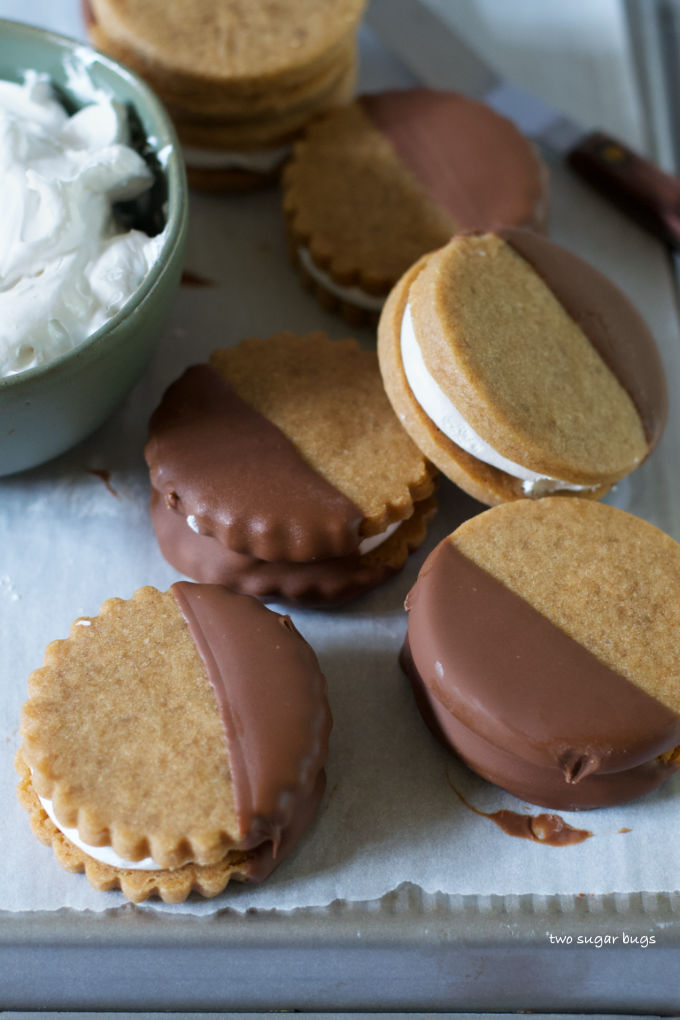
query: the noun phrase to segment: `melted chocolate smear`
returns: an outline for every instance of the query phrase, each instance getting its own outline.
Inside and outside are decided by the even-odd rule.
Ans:
[[[559,847],[580,843],[593,836],[592,832],[575,828],[558,815],[553,813],[543,813],[536,815],[524,815],[508,809],[501,809],[495,812],[483,812],[469,803],[447,776],[447,780],[451,788],[463,805],[477,815],[490,819],[505,833],[514,837],[527,839],[533,842]]]
[[[216,282],[213,280],[195,273],[189,269],[184,269],[181,276],[181,286],[198,287],[212,287],[216,286]]]
[[[87,473],[99,478],[105,485],[107,489],[115,498],[119,498],[119,495],[117,491],[110,482],[111,472],[107,469],[88,468],[86,469]]]

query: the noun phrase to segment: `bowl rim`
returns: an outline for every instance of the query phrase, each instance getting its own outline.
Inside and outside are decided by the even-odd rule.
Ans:
[[[114,76],[127,82],[139,97],[139,104],[149,110],[154,126],[153,133],[147,133],[147,139],[157,155],[168,149],[167,158],[160,164],[167,183],[167,220],[160,252],[140,285],[118,311],[76,346],[42,363],[7,376],[0,376],[0,394],[19,385],[55,372],[75,359],[79,361],[88,354],[105,343],[110,332],[128,319],[155,288],[169,266],[178,247],[182,244],[188,223],[188,189],[184,161],[178,137],[169,115],[156,95],[140,76],[123,64],[80,40],[13,19],[0,18],[0,36],[39,41],[80,60],[86,68],[98,64],[107,68]]]

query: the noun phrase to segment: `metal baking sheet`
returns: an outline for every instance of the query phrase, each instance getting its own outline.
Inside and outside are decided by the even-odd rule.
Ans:
[[[649,892],[600,896],[445,896],[405,883],[378,900],[359,902],[343,901],[305,910],[237,913],[227,905],[210,917],[167,916],[129,906],[92,912],[0,913],[0,1005],[3,1009],[178,1010],[460,1010],[604,1011],[666,1014],[676,1011],[680,996],[680,892]],[[578,187],[555,171],[556,213],[567,241],[577,241],[582,222],[569,211]],[[658,288],[648,296],[649,306],[668,301],[672,290],[670,271],[657,252]],[[317,325],[339,336],[348,330],[319,313],[311,299],[302,329]],[[391,61],[368,40],[369,72],[382,81]],[[206,269],[201,264],[202,236],[194,229],[189,247],[192,268]],[[118,424],[125,439],[125,408],[108,428],[109,437]],[[603,210],[610,238],[616,235],[614,213]],[[607,261],[606,242],[595,239],[595,256]],[[271,277],[273,300],[281,280]],[[197,198],[204,212],[212,200]]]

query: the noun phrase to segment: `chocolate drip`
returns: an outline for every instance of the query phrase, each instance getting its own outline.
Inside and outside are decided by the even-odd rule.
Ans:
[[[109,493],[117,499],[119,495],[111,482],[111,471],[107,469],[87,468],[86,472],[100,479],[104,484]]]
[[[193,518],[192,524],[199,533],[214,536],[229,549],[265,560],[304,561],[351,554],[359,545],[359,526],[363,518],[361,510],[306,463],[292,442],[271,422],[248,405],[218,373],[206,364],[189,368],[180,379],[170,386],[152,417],[145,452],[152,483],[177,513]]]
[[[435,698],[422,681],[410,655],[407,638],[401,653],[401,665],[411,682],[415,698],[424,720],[435,736],[447,749],[452,750],[476,773],[523,800],[554,809],[581,810],[618,804],[632,800],[653,790],[677,770],[677,766],[670,766],[658,758],[627,770],[611,773],[594,773],[581,785],[568,784],[561,768],[543,767],[497,746],[465,726]]]
[[[310,805],[318,802],[319,775],[326,760],[331,720],[326,698],[325,683],[313,651],[296,630],[289,618],[273,613],[251,597],[237,595],[220,586],[177,582],[171,588],[207,670],[225,729],[236,809],[244,848],[254,847],[269,839],[274,858],[285,831],[311,819]]]
[[[522,815],[517,812],[503,809],[486,816],[494,822],[507,834],[515,837],[528,839],[532,841],[556,847],[578,844],[594,835],[588,830],[578,829],[568,824],[557,814]]]
[[[498,234],[527,262],[550,289],[569,315],[581,329],[631,399],[641,419],[650,450],[658,443],[666,423],[668,398],[664,368],[653,337],[640,315],[624,294],[605,276],[574,254],[529,231],[503,228]]]
[[[213,280],[196,273],[189,269],[185,268],[182,273],[180,282],[181,286],[196,287],[200,288],[207,287],[212,287],[216,286],[216,282]]]
[[[457,550],[451,541],[445,539],[429,557],[406,603],[410,610],[408,638],[401,660],[410,676],[423,713],[433,730],[478,773],[528,801],[555,808],[591,807],[630,800],[654,788],[676,769],[656,758],[680,743],[680,717],[604,664],[525,601]]]
[[[277,847],[270,841],[263,843],[254,850],[244,868],[245,874],[249,882],[262,882],[294,850],[300,838],[309,826],[316,814],[325,790],[326,782],[325,772],[321,772],[309,798],[299,804],[297,812],[291,823],[282,834],[280,843]]]
[[[477,815],[491,820],[504,832],[508,835],[555,847],[574,845],[582,842],[594,835],[590,831],[573,827],[558,815],[552,813],[535,815],[523,814],[507,809],[501,809],[494,812],[484,812],[470,804],[449,779],[449,785],[463,805]]]
[[[531,145],[510,122],[482,104],[455,94],[424,89],[393,91],[363,96],[360,101],[373,124],[389,141],[402,162],[435,201],[451,215],[458,229],[488,229],[502,224],[543,227],[543,171]]]

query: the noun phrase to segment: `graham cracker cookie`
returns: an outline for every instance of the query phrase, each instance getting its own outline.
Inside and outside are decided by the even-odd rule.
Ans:
[[[323,679],[313,652],[289,621],[252,599],[216,586],[178,582],[165,594],[146,586],[127,601],[111,598],[96,617],[76,620],[67,639],[49,644],[43,666],[32,673],[21,722],[22,746],[16,763],[21,774],[20,801],[29,810],[37,837],[52,844],[59,859],[70,870],[84,870],[97,889],[119,886],[136,901],[154,892],[173,903],[195,890],[214,896],[232,879],[256,882],[266,877],[290,851],[312,818],[322,794],[330,719]]]
[[[391,293],[380,320],[378,350],[386,391],[403,425],[422,450],[450,478],[476,498],[491,505],[508,500],[553,493],[598,498],[645,459],[658,442],[665,423],[667,404],[664,370],[654,341],[641,317],[619,289],[585,261],[532,232],[504,229],[495,234],[461,234],[411,267]]]
[[[162,0],[85,0],[85,16],[89,34],[94,45],[129,66],[146,79],[168,107],[185,150],[190,182],[215,188],[260,183],[273,177],[289,151],[277,151],[302,129],[310,118],[352,95],[355,78],[358,28],[365,0],[283,0],[274,4],[259,0],[244,4],[238,0],[175,0],[169,5]]]
[[[354,318],[376,321],[388,292],[406,270],[422,255],[445,244],[454,232],[466,229],[486,229],[503,224],[544,229],[547,212],[547,171],[532,146],[511,123],[483,105],[453,93],[416,89],[361,96],[350,105],[333,110],[311,123],[287,165],[283,178],[285,215],[293,257],[305,281],[326,304]]]
[[[410,621],[402,658],[424,716],[440,738],[482,776],[525,800],[556,809],[590,808],[625,802],[653,790],[680,766],[680,546],[660,530],[634,516],[601,503],[547,497],[504,504],[468,520],[438,545],[427,559],[406,602]]]
[[[280,583],[289,598],[294,587],[297,601],[317,601],[320,592],[341,588],[349,594],[372,587],[403,562],[408,551],[423,534],[422,523],[430,517],[435,472],[397,422],[383,390],[375,353],[361,350],[355,340],[332,341],[323,334],[278,333],[269,339],[248,339],[235,347],[214,352],[208,365],[193,366],[169,388],[151,420],[145,453],[153,486],[152,515],[165,557],[198,580],[214,576],[218,560],[221,582],[242,590],[254,590],[245,575],[252,572],[281,577],[290,563],[296,582]],[[397,534],[414,513],[420,524]],[[196,542],[196,535],[215,542]],[[308,593],[300,582],[308,577]],[[216,557],[215,541],[223,551]],[[374,550],[381,554],[365,559]]]

